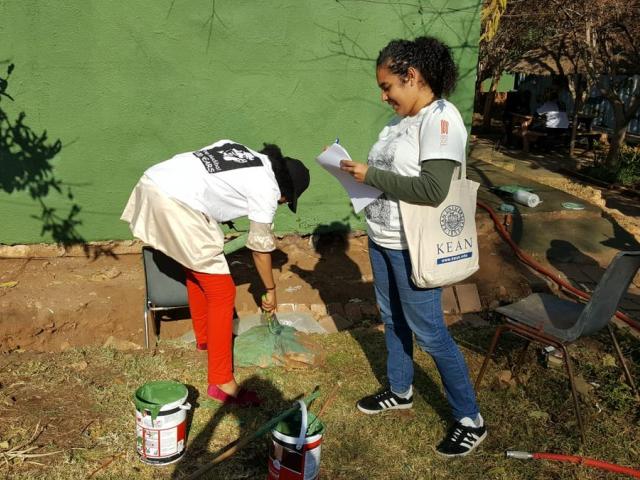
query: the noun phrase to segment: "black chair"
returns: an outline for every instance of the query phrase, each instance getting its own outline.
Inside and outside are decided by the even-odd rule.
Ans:
[[[527,341],[516,364],[516,370],[524,358],[527,348],[532,340],[545,345],[551,345],[562,350],[566,369],[570,382],[575,411],[581,433],[581,440],[586,440],[579,405],[572,365],[567,346],[582,337],[593,334],[607,327],[627,380],[638,399],[638,392],[625,361],[611,325],[610,321],[640,266],[640,251],[618,253],[609,265],[597,285],[590,299],[585,305],[562,299],[550,294],[533,294],[515,303],[495,309],[506,319],[507,323],[498,327],[496,331],[475,384],[476,392],[480,386],[487,366],[502,333],[507,330],[523,338]]]
[[[188,308],[188,301],[186,285],[186,276],[183,266],[160,251],[146,245],[142,250],[145,281],[144,326],[145,342],[145,348],[149,348],[149,332],[150,322],[157,342],[159,331],[159,320],[156,316],[156,312]]]

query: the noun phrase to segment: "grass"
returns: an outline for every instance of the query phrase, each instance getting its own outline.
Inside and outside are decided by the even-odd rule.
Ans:
[[[98,348],[83,348],[55,354],[13,353],[0,359],[0,477],[16,479],[180,479],[215,457],[215,453],[232,441],[256,430],[260,425],[291,405],[296,396],[310,393],[316,385],[321,385],[322,396],[311,408],[316,413],[338,381],[342,382],[337,395],[323,416],[326,432],[322,449],[322,477],[328,479],[455,479],[459,478],[524,479],[592,479],[613,477],[584,467],[550,462],[527,462],[504,459],[504,451],[508,449],[578,454],[635,467],[640,459],[638,405],[620,381],[620,370],[602,359],[611,352],[603,336],[573,349],[578,371],[588,381],[597,381],[599,385],[583,399],[582,407],[589,441],[581,447],[567,383],[561,370],[543,369],[531,354],[523,373],[524,385],[498,388],[492,386],[499,370],[506,369],[519,350],[520,342],[507,336],[502,342],[496,364],[492,364],[478,398],[489,429],[489,437],[475,454],[464,459],[446,460],[436,455],[434,447],[449,427],[448,409],[433,362],[425,353],[416,352],[415,402],[413,410],[369,416],[357,413],[354,401],[384,385],[385,351],[383,333],[373,328],[362,328],[333,335],[312,338],[326,355],[323,366],[298,370],[245,368],[237,370],[240,381],[266,395],[266,404],[257,409],[227,410],[202,397],[206,389],[206,355],[176,344],[164,344],[153,356],[151,352],[123,352]],[[136,388],[148,380],[174,379],[188,385],[193,409],[186,457],[182,462],[164,467],[147,466],[139,461],[135,448],[135,418],[131,397]],[[267,474],[267,437],[253,443],[213,469],[203,479],[265,479]],[[475,379],[493,328],[454,328]],[[2,454],[29,441],[37,428],[43,429],[28,453],[53,455],[35,458],[8,458]],[[622,347],[635,361],[640,355],[640,345],[635,338],[622,336]]]
[[[616,169],[612,170],[602,163],[602,159],[597,160],[595,165],[586,167],[581,172],[603,181],[611,183],[617,183],[627,187],[636,188],[640,187],[640,147],[637,146],[633,147],[623,144],[620,149],[619,156],[619,164]]]

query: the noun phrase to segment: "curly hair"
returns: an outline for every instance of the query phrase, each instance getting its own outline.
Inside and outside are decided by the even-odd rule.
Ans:
[[[458,74],[457,66],[453,60],[450,47],[434,37],[422,36],[413,40],[393,40],[380,51],[376,63],[376,67],[387,66],[391,72],[405,78],[410,67],[417,69],[426,83],[430,86],[436,97],[451,94],[455,88]]]

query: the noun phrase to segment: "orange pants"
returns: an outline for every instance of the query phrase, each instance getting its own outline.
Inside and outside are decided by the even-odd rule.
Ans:
[[[235,287],[231,274],[207,274],[186,269],[186,282],[190,311],[197,344],[207,344],[208,362],[208,383],[218,385],[233,381],[232,346],[232,337],[233,317],[235,298]]]

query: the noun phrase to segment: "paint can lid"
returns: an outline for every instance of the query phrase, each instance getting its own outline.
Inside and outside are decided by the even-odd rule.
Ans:
[[[584,210],[584,205],[580,203],[574,202],[564,202],[563,204],[562,202],[562,207],[569,210]]]
[[[160,411],[164,411],[171,410],[180,406],[186,401],[188,394],[186,386],[178,382],[172,381],[154,381],[145,384],[137,389],[134,396],[134,402],[137,410],[142,411],[150,411],[153,420],[156,418]]]

